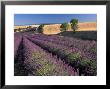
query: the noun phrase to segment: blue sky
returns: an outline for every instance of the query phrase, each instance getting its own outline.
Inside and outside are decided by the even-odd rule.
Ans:
[[[97,20],[97,15],[95,14],[15,14],[14,17],[14,25],[22,25],[37,24],[42,24],[55,23],[59,23],[70,22],[71,19],[78,19],[79,22],[96,22]]]

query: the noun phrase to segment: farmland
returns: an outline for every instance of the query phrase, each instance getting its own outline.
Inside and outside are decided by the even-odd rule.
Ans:
[[[85,40],[75,37],[71,37],[63,35],[49,35],[33,32],[17,32],[19,33],[14,33],[14,75],[17,76],[96,76],[97,74],[97,44],[96,40]]]

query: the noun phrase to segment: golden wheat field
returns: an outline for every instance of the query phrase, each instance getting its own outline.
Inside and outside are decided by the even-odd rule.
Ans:
[[[85,22],[83,23],[79,23],[78,26],[78,30],[76,31],[96,31],[97,30],[97,26],[96,22]],[[56,34],[61,32],[60,29],[60,25],[62,24],[53,24],[51,25],[45,25],[43,29],[44,29],[43,33],[46,34]],[[71,28],[70,24],[68,30],[68,31],[72,31]]]

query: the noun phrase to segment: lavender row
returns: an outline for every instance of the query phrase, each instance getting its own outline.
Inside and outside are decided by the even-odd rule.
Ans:
[[[33,38],[46,41],[54,43],[60,45],[67,46],[71,48],[75,48],[79,49],[79,50],[84,52],[86,56],[87,54],[89,57],[90,58],[94,60],[98,59],[97,58],[96,54],[97,56],[96,48],[97,50],[96,46],[97,47],[96,41],[84,41],[80,39],[73,38],[63,37],[55,35],[49,36],[42,34],[36,34],[38,35],[33,35],[32,38]]]
[[[50,35],[50,36],[42,34],[39,34],[31,36],[34,38],[41,39],[47,41],[53,42],[59,44],[71,47],[78,47],[76,48],[86,49],[86,47],[90,48],[92,47],[88,47],[88,46],[96,47],[97,43],[96,45],[96,41],[91,41],[85,40],[87,41],[83,40],[74,38],[59,36],[55,35]],[[95,45],[96,46],[94,46],[94,45]]]
[[[23,36],[19,33],[14,33],[14,58],[17,54],[17,51],[19,47],[22,37]]]
[[[35,75],[50,76],[67,76],[65,75],[71,76],[75,76],[79,74],[75,71],[75,69],[70,66],[60,59],[56,58],[58,57],[52,56],[52,54],[51,53],[47,53],[46,51],[42,49],[38,46],[33,43],[26,38],[24,36],[23,40],[24,48],[24,58],[25,56],[24,64],[26,64],[26,68],[32,72],[30,75]]]
[[[96,42],[94,41],[84,41],[76,39],[73,39],[73,41],[74,43],[67,41],[70,39],[65,39],[65,37],[62,38],[63,40],[58,39],[56,38],[60,38],[60,37],[53,35],[55,36],[51,36],[41,35],[43,34],[39,35],[39,34],[33,37],[32,35],[32,39],[33,38],[45,41],[56,44],[56,45],[63,46],[63,48],[66,47],[64,48],[68,48],[68,50],[75,49],[80,50],[81,54],[82,52],[85,57],[86,55],[86,58],[91,59],[96,61],[97,57],[96,54],[97,56],[96,49]],[[71,44],[75,45],[71,47],[67,45],[71,45],[69,44],[73,45]],[[54,37],[56,40],[56,41],[53,39]],[[66,41],[62,41],[64,40],[65,40]],[[51,38],[48,38],[49,37]]]
[[[75,47],[70,48],[70,47],[62,45],[60,45],[50,42],[39,39],[33,38],[28,37],[28,39],[29,39],[36,44],[40,46],[44,49],[56,55],[62,59],[65,59],[66,62],[70,64],[76,68],[77,68],[79,69],[81,74],[88,75],[96,75],[96,61],[92,60],[94,59],[89,59],[91,58],[87,56],[89,55],[85,55],[85,53],[77,48]]]

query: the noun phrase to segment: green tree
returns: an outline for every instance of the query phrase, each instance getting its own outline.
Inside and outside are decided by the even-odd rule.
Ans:
[[[68,23],[63,23],[63,25],[62,23],[60,27],[61,29],[60,28],[61,32],[66,31],[68,29],[69,25]]]
[[[44,25],[42,23],[38,28],[38,33],[43,33],[43,29]]]
[[[70,22],[72,28],[74,33],[75,33],[75,32],[78,28],[78,19],[72,19]]]

